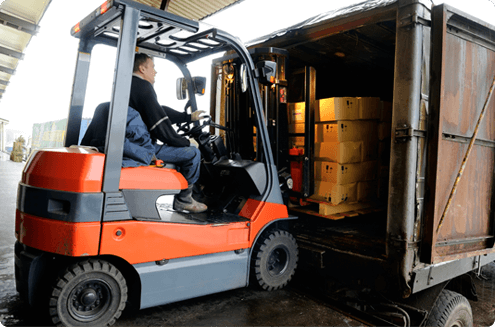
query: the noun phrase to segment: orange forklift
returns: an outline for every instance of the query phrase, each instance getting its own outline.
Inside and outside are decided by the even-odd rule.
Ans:
[[[260,97],[259,83],[269,85],[274,79],[277,64],[268,60],[254,64],[248,52],[238,39],[223,31],[128,0],[109,0],[72,28],[71,34],[80,40],[64,148],[34,150],[26,164],[18,190],[15,231],[15,269],[16,287],[22,298],[35,308],[44,308],[54,324],[68,326],[100,326],[113,324],[127,305],[140,309],[247,286],[250,280],[268,291],[285,287],[294,274],[298,259],[298,248],[295,240],[288,230],[289,220],[297,218],[289,215],[282,194],[290,189],[291,179],[287,173],[276,171]],[[242,77],[242,90],[251,103],[249,108],[256,124],[259,156],[255,159],[243,159],[234,146],[235,139],[229,139],[229,129],[208,119],[192,126],[181,126],[181,130],[196,140],[202,153],[201,184],[209,210],[205,213],[191,214],[174,211],[169,205],[175,194],[188,187],[186,180],[172,165],[166,164],[128,168],[121,168],[133,63],[136,51],[173,62],[185,76],[177,82],[179,98],[187,94],[192,111],[197,110],[196,94],[202,94],[204,79],[191,77],[187,64],[211,54],[233,50],[241,60],[232,73]],[[78,144],[92,50],[98,44],[113,46],[117,50],[104,153]],[[213,133],[219,129],[226,131],[225,139]],[[203,132],[208,125],[211,133]]]

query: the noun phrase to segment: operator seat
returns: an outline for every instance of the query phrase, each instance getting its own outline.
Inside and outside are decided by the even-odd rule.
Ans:
[[[146,125],[142,120],[139,113],[129,106],[127,114],[126,134],[124,142],[120,189],[178,189],[187,188],[187,183],[181,174],[177,172],[174,164],[169,163],[165,163],[159,168],[155,165],[151,165],[154,158],[155,160],[155,149]],[[97,148],[99,152],[104,153],[110,104],[108,101],[97,106],[95,110],[94,115],[80,144]],[[175,172],[174,176],[170,178],[171,172]]]

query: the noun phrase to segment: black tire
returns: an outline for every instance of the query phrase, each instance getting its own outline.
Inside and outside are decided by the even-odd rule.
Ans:
[[[426,326],[443,327],[450,327],[454,326],[459,327],[473,327],[473,322],[472,309],[467,299],[462,294],[447,290],[443,290],[431,311],[427,321]]]
[[[294,274],[297,266],[298,256],[298,249],[296,241],[292,235],[286,231],[279,230],[275,230],[261,236],[256,245],[253,252],[251,262],[251,276],[254,283],[266,290],[270,291],[280,289],[286,286]]]
[[[56,280],[51,293],[51,297],[49,301],[49,312],[54,324],[58,326],[111,326],[121,314],[125,306],[127,298],[127,288],[125,279],[119,270],[114,266],[106,261],[98,260],[87,260],[82,262],[75,264],[65,270],[63,274]]]

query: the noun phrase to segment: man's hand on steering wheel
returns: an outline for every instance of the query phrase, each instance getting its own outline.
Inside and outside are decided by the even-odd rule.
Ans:
[[[200,115],[206,112],[202,110],[199,110],[194,112],[191,115],[191,121],[198,121],[202,118],[204,117]]]

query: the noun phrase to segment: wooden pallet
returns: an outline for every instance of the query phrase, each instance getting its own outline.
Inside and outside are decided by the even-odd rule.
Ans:
[[[312,210],[311,207],[297,207],[291,208],[291,210],[307,214],[321,217],[333,220],[339,220],[348,217],[354,217],[375,212],[381,211],[384,209],[381,207],[377,207],[375,203],[368,202],[362,203],[343,204],[335,205],[323,200],[316,197],[313,197],[306,199],[308,202],[317,203],[319,206],[319,211]]]

